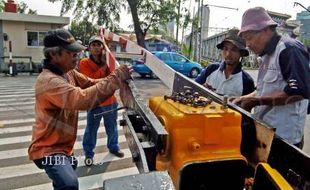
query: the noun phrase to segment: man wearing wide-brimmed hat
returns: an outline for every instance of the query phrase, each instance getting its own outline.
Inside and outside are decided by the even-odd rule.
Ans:
[[[307,111],[308,100],[310,97],[310,85],[309,80],[310,76],[309,61],[309,55],[305,46],[300,42],[289,37],[281,37],[276,31],[277,23],[273,21],[264,8],[261,7],[249,8],[243,15],[241,27],[239,34],[246,42],[247,47],[262,58],[259,68],[257,83],[257,90],[252,94],[235,99],[233,102],[239,104],[244,107],[249,108],[255,107],[254,114],[257,118],[261,119],[276,128],[276,134],[290,143],[302,149],[303,143],[304,128]]]
[[[242,62],[243,58],[249,55],[248,51],[245,47],[245,42],[237,35],[239,31],[238,29],[231,29],[227,34],[223,41],[216,45],[218,49],[222,50],[221,54],[223,59],[220,63],[215,63],[211,64],[202,71],[195,81],[203,85],[221,95],[235,96],[239,96],[248,94],[254,91],[254,84],[253,80],[248,73],[245,72],[242,68]]]

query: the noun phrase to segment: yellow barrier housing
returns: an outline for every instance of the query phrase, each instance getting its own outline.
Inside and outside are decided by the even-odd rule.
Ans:
[[[211,104],[204,107],[194,107],[176,102],[170,99],[166,100],[162,97],[153,97],[149,99],[149,106],[168,132],[168,138],[164,140],[166,150],[157,156],[156,167],[157,170],[168,170],[175,186],[179,188],[183,169],[192,164],[203,164],[195,169],[202,168],[204,163],[210,164],[214,163],[228,163],[233,165],[237,163],[235,168],[237,171],[239,166],[246,167],[247,163],[245,158],[241,155],[240,146],[242,137],[241,130],[241,115],[237,112],[231,109],[225,108],[221,105],[213,102]],[[219,164],[217,167],[224,171],[216,170],[219,172],[225,172],[231,169],[226,166]],[[241,176],[239,182],[244,181],[244,176]],[[206,172],[216,171],[208,168]],[[209,184],[212,184],[211,179]]]

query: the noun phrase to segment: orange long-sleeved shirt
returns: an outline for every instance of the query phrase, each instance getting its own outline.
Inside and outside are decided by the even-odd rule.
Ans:
[[[89,58],[84,58],[80,60],[79,71],[85,75],[93,79],[98,79],[107,77],[109,75],[109,71],[105,70],[109,68],[104,69],[102,66],[98,66],[94,61]],[[100,104],[102,106],[110,105],[116,102],[117,101],[115,96],[113,94],[112,96]]]
[[[55,74],[49,70],[43,69],[42,73],[38,76],[35,87],[35,97],[36,101],[35,106],[36,120],[32,132],[32,141],[28,149],[29,159],[33,160],[42,158],[55,153],[63,153],[70,156],[73,152],[73,146],[77,136],[78,120],[78,110],[86,110],[98,105],[101,102],[112,95],[114,91],[120,88],[122,81],[124,81],[130,77],[128,71],[126,72],[125,67],[116,70],[103,80],[93,80],[74,70],[70,71],[62,76]]]

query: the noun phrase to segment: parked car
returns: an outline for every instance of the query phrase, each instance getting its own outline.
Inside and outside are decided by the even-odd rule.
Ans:
[[[151,52],[166,64],[176,71],[177,71],[187,76],[192,78],[196,78],[198,76],[202,69],[201,65],[199,63],[191,61],[184,56],[178,53],[174,52],[168,52],[159,51],[155,52]],[[144,64],[144,60],[139,59],[141,60],[134,60],[133,63],[133,68],[135,72],[136,72],[142,77],[150,76],[152,78],[156,78],[156,77],[148,67]]]

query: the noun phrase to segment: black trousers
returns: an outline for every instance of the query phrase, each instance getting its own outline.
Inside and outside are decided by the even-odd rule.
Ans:
[[[298,143],[294,144],[294,146],[295,146],[302,150],[302,149],[304,145],[304,136],[303,136],[301,141]]]

